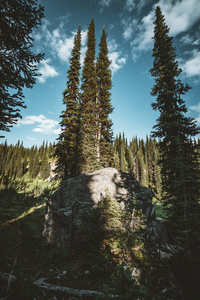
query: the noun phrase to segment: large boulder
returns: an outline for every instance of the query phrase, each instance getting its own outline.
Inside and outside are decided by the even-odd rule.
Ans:
[[[104,168],[88,174],[83,174],[73,178],[63,181],[60,188],[48,200],[46,207],[45,224],[43,234],[48,242],[54,242],[58,245],[63,245],[70,247],[72,240],[78,242],[80,237],[84,235],[84,231],[93,230],[88,225],[86,216],[90,215],[94,207],[98,205],[107,192],[112,200],[117,201],[122,210],[133,210],[136,201],[146,219],[153,218],[155,209],[152,204],[152,199],[154,194],[150,189],[140,186],[137,180],[135,180],[129,173],[121,173],[114,168]]]

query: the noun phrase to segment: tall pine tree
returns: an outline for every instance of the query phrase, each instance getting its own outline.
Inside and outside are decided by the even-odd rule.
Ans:
[[[55,154],[58,158],[56,172],[58,174],[64,179],[75,176],[80,173],[80,161],[81,157],[80,148],[81,141],[80,140],[80,96],[79,92],[80,70],[81,66],[80,61],[81,37],[81,27],[79,26],[77,33],[74,39],[74,45],[72,50],[72,54],[70,60],[70,66],[67,75],[68,79],[67,83],[67,87],[63,93],[63,103],[67,108],[62,112],[61,117],[62,119],[60,123],[61,127],[61,132],[59,137],[58,142],[55,148]]]
[[[99,54],[97,60],[97,70],[98,92],[97,104],[98,114],[97,126],[98,124],[97,132],[97,151],[98,159],[100,160],[101,166],[105,167],[110,166],[113,158],[112,147],[112,140],[113,136],[112,127],[112,122],[109,118],[109,114],[111,114],[113,110],[111,103],[111,93],[110,91],[112,87],[112,76],[110,68],[111,61],[109,60],[108,56],[107,35],[105,31],[105,27],[103,27],[102,34],[99,46],[100,48]]]
[[[97,150],[97,143],[98,121],[98,100],[97,96],[98,91],[97,82],[97,78],[95,60],[96,49],[95,28],[94,20],[92,19],[88,29],[87,51],[84,59],[84,63],[82,73],[82,83],[81,90],[82,88],[81,101],[81,115],[82,123],[81,127],[82,139],[82,163],[81,167],[83,172],[89,172],[93,171],[101,166],[100,165]]]
[[[167,211],[167,220],[173,237],[175,241],[183,246],[187,254],[195,250],[198,242],[199,228],[199,175],[195,149],[194,145],[191,141],[191,137],[194,137],[199,131],[194,119],[185,116],[187,109],[184,101],[182,97],[190,88],[188,84],[184,85],[179,78],[181,70],[178,66],[176,51],[173,45],[173,38],[168,35],[169,29],[162,14],[160,7],[157,7],[155,12],[154,43],[153,53],[154,61],[151,70],[151,74],[155,79],[155,85],[153,86],[151,94],[156,97],[156,102],[152,103],[153,110],[158,110],[160,114],[154,127],[153,136],[161,139],[160,145],[161,157],[160,161],[162,168],[162,174],[163,186],[165,194],[164,200]]]

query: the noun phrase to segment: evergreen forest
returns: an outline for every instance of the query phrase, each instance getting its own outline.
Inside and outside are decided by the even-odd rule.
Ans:
[[[81,25],[75,34],[67,74],[66,87],[63,88],[62,101],[64,108],[60,115],[60,134],[53,144],[45,140],[41,146],[25,147],[20,139],[16,145],[8,145],[6,140],[0,144],[0,240],[1,244],[0,255],[0,299],[109,299],[113,298],[124,299],[175,299],[192,300],[199,299],[200,259],[200,141],[198,137],[200,130],[193,118],[187,117],[187,108],[183,98],[191,87],[183,83],[179,77],[182,71],[179,67],[175,47],[163,14],[159,6],[155,8],[153,62],[150,73],[155,82],[151,92],[153,98],[152,109],[159,113],[151,134],[144,139],[135,136],[134,131],[132,140],[128,140],[125,132],[113,137],[111,114],[113,110],[111,99],[112,80],[111,63],[108,57],[107,29],[102,28],[101,38],[96,46],[95,23],[93,18],[89,25],[87,35],[87,50],[81,66]],[[170,245],[160,245],[161,250],[157,251],[157,243],[152,248],[146,241],[150,226],[143,213],[134,194],[132,199],[133,209],[132,216],[129,211],[121,213],[119,204],[111,199],[108,190],[102,201],[95,209],[90,221],[99,226],[95,234],[89,231],[83,238],[83,248],[55,246],[46,242],[42,234],[48,208],[46,205],[54,192],[67,180],[108,167],[117,169],[122,175],[126,173],[137,182],[141,189],[145,187],[153,192],[153,199],[155,222],[161,222],[160,228],[165,227],[170,241]],[[29,73],[24,72],[25,83],[20,77],[16,79],[16,87],[9,85],[5,79],[1,87],[0,126],[1,131],[10,131],[20,116],[16,107],[25,107],[23,101],[22,86],[32,87],[35,82],[36,70],[32,69]],[[32,1],[32,26],[37,28],[43,17],[43,10],[41,6],[36,10],[36,1]],[[34,284],[39,278],[48,278],[48,285],[46,290]],[[29,64],[41,61],[43,54],[34,55],[30,53]],[[17,88],[16,99],[8,92],[10,88]],[[11,74],[10,81],[17,74]],[[15,40],[20,40],[20,32]],[[68,286],[65,290],[59,287]]]

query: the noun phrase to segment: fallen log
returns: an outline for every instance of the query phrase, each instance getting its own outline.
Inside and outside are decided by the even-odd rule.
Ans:
[[[105,295],[104,293],[90,290],[87,290],[75,289],[63,286],[53,285],[49,284],[45,282],[45,278],[41,278],[34,282],[33,284],[39,287],[44,290],[49,291],[55,291],[60,292],[66,295],[71,296],[78,297],[82,297],[86,299],[96,299],[97,296],[100,296],[104,298],[110,297],[111,298],[119,298],[119,295],[112,295],[114,294]]]

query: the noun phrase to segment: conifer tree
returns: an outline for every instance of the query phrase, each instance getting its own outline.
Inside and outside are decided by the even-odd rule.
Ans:
[[[84,59],[84,63],[82,73],[82,83],[81,90],[82,88],[81,101],[81,117],[82,121],[81,125],[82,141],[82,162],[81,166],[82,172],[91,172],[100,167],[100,165],[97,150],[97,143],[98,121],[98,115],[97,94],[98,92],[95,59],[96,50],[95,49],[96,45],[95,32],[95,27],[94,20],[92,19],[88,29],[87,51]]]
[[[46,154],[44,151],[43,156],[40,168],[40,177],[43,179],[47,179],[50,175],[50,170],[49,166],[47,152]]]
[[[114,166],[118,171],[120,168],[120,164],[119,155],[118,151],[115,151],[114,158]]]
[[[29,169],[29,173],[31,178],[33,179],[38,175],[40,168],[38,153],[38,149],[36,147],[35,152],[36,153],[34,153],[30,162]]]
[[[121,172],[125,172],[128,171],[128,165],[125,154],[125,145],[124,140],[122,140],[120,154],[120,170]]]
[[[80,151],[80,98],[79,90],[80,72],[81,65],[80,64],[81,35],[81,27],[79,26],[77,33],[74,39],[74,45],[72,50],[72,54],[70,60],[70,66],[67,75],[68,79],[67,83],[67,87],[63,93],[63,104],[65,105],[66,109],[62,112],[61,117],[62,119],[60,123],[61,127],[61,133],[58,139],[58,142],[55,148],[55,154],[58,158],[56,172],[58,174],[64,179],[75,176],[80,173],[79,167],[79,163],[81,158]]]
[[[155,79],[155,85],[153,86],[151,94],[156,97],[156,102],[152,103],[153,110],[158,110],[160,114],[154,127],[153,136],[161,139],[160,147],[163,186],[165,194],[164,200],[168,215],[167,219],[173,238],[183,246],[187,254],[195,250],[198,242],[199,220],[199,174],[194,145],[191,141],[191,137],[193,137],[200,131],[193,119],[185,116],[187,109],[184,101],[182,97],[191,87],[187,84],[183,84],[179,78],[181,70],[178,66],[176,51],[173,45],[173,38],[168,35],[169,29],[162,14],[160,7],[157,7],[155,12],[154,43],[153,53],[154,61],[151,70],[151,74]]]
[[[1,42],[0,49],[1,56],[0,81],[0,130],[5,131],[10,131],[10,127],[17,123],[17,119],[21,117],[20,112],[20,108],[25,108],[23,91],[23,87],[32,88],[36,81],[37,71],[37,64],[43,59],[44,54],[39,53],[35,54],[31,51],[33,46],[33,41],[32,32],[34,28],[38,28],[44,15],[44,9],[40,4],[38,8],[38,0],[29,0],[23,1],[19,0],[11,1],[2,0],[0,3],[1,21],[0,26],[0,38]]]
[[[146,170],[144,160],[144,156],[143,151],[142,144],[140,141],[140,150],[139,150],[137,155],[138,159],[139,175],[139,182],[142,186],[146,186],[146,179],[145,172]]]
[[[109,118],[109,114],[111,114],[113,110],[111,103],[111,93],[110,91],[112,87],[112,76],[110,68],[111,61],[108,58],[107,35],[105,31],[105,27],[103,27],[102,34],[99,46],[100,48],[99,54],[97,60],[97,70],[98,92],[97,103],[98,115],[97,126],[98,124],[97,133],[97,154],[101,164],[101,166],[106,167],[110,165],[113,157],[112,148],[112,139],[113,135],[112,128],[112,122]]]

